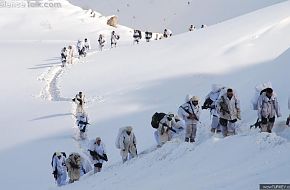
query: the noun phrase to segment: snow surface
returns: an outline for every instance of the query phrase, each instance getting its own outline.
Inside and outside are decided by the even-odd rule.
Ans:
[[[117,15],[121,24],[134,28],[158,32],[162,32],[166,28],[171,28],[174,34],[186,32],[191,24],[195,25],[198,29],[203,24],[212,25],[250,12],[277,3],[285,1],[286,0],[242,0],[244,1],[236,0],[144,0],[140,1],[132,0],[76,0],[68,0],[72,3],[85,9],[93,9],[105,15]]]
[[[86,16],[86,11],[62,1],[66,7],[62,9],[1,9],[0,15],[8,19],[0,19],[1,39],[0,46],[2,66],[0,78],[2,82],[1,88],[2,96],[0,103],[5,109],[1,113],[0,168],[1,189],[56,189],[51,173],[50,160],[54,151],[81,152],[84,148],[85,143],[78,143],[72,138],[74,134],[73,106],[69,100],[80,90],[86,94],[88,100],[86,107],[90,120],[89,135],[90,140],[100,135],[108,150],[109,162],[105,163],[103,172],[93,176],[89,174],[74,184],[68,185],[62,189],[181,189],[258,189],[259,183],[290,183],[289,165],[290,131],[284,124],[289,112],[287,108],[287,100],[290,93],[289,84],[290,36],[290,1],[268,7],[243,16],[232,19],[196,32],[183,34],[164,40],[132,46],[131,29],[119,25],[117,30],[121,35],[121,47],[101,52],[97,52],[96,39],[99,33],[109,34],[112,28],[105,25],[105,18],[101,17],[94,20]],[[224,139],[212,137],[209,132],[210,117],[208,112],[203,111],[200,125],[198,129],[197,142],[193,144],[182,143],[182,139],[175,139],[156,151],[150,120],[155,111],[174,112],[184,100],[185,95],[189,93],[203,97],[207,94],[214,82],[235,88],[241,100],[242,110],[242,119],[238,135]],[[262,134],[255,130],[249,130],[249,125],[255,122],[256,113],[251,110],[251,101],[256,85],[270,80],[278,95],[283,117],[278,119],[273,134]],[[138,141],[139,157],[122,165],[119,151],[113,146],[119,128],[127,125],[132,125]],[[75,43],[78,38],[90,38],[93,48],[87,57],[70,66],[60,69],[59,51],[63,46]],[[52,27],[48,30],[40,24],[44,20],[48,20]],[[243,12],[242,6],[232,10]],[[257,3],[261,8],[267,4]]]

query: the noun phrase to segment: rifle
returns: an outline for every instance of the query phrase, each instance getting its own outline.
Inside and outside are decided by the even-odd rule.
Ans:
[[[190,102],[186,102],[190,105],[191,108],[193,113],[191,113],[186,109],[184,107],[180,106],[188,115],[189,113],[188,119],[193,119],[199,121],[199,120],[194,112],[194,108],[193,110],[192,106]]]
[[[163,126],[167,127],[168,129],[175,133],[177,133],[177,131],[171,127],[170,127],[165,123],[163,123]]]
[[[251,125],[250,128],[251,130],[254,126],[256,128],[260,128],[261,126],[261,121],[258,119],[260,118],[258,118],[255,124]]]
[[[90,125],[90,123],[83,121],[80,120],[78,123],[81,125]]]
[[[224,96],[220,97],[222,98],[222,102],[220,102],[221,110],[223,113],[223,114],[228,113],[226,114],[230,114],[230,112],[228,106],[225,102]]]
[[[100,160],[108,161],[108,159],[105,153],[103,156],[99,154],[95,151],[87,150],[91,153],[90,154],[94,159],[98,160],[102,159]]]
[[[58,174],[57,169],[57,167],[56,167],[52,174],[53,174],[53,175],[55,179],[56,181],[57,179],[57,175],[58,177],[57,172]]]

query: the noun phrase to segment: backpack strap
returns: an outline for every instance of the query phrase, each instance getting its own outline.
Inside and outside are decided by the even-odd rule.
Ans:
[[[182,108],[187,114],[191,114],[189,111],[182,106],[179,107]]]

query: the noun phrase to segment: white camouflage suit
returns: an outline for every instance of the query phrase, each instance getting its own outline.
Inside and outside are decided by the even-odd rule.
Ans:
[[[224,87],[220,86],[216,84],[212,85],[212,90],[206,97],[207,100],[208,98],[213,101],[211,105],[210,106],[210,112],[212,116],[211,131],[214,132],[220,132],[221,128],[219,122],[219,115],[216,108],[217,102],[222,91]]]
[[[62,154],[59,159],[58,156],[54,156],[53,159],[52,165],[53,169],[53,171],[57,170],[57,177],[56,182],[58,186],[66,185],[67,183],[67,169],[66,165],[65,161],[66,163],[66,159]]]
[[[106,155],[106,151],[105,146],[102,142],[99,144],[97,144],[94,140],[94,142],[90,144],[89,150],[91,151],[95,151],[98,154],[102,156]],[[101,172],[102,166],[102,165],[104,162],[104,160],[100,158],[97,159],[91,156],[90,157],[91,161],[94,166],[95,166],[94,169],[94,173]]]
[[[119,39],[119,36],[113,31],[111,35],[111,48],[114,47],[116,47],[118,39]]]
[[[281,117],[280,108],[277,99],[278,98],[274,95],[273,94],[271,98],[267,97],[265,92],[261,94],[258,100],[258,118],[262,120],[261,129],[262,132],[270,132],[272,129],[274,125],[275,119],[276,114],[278,116],[276,117]]]
[[[171,132],[169,129],[169,127],[172,128],[176,125],[174,118],[173,118],[170,120],[169,120],[167,115],[165,115],[159,123],[158,127],[156,132],[157,134],[157,142],[160,146],[164,144],[168,141],[170,141],[172,137]],[[155,135],[156,138],[156,133]]]
[[[240,112],[240,103],[236,96],[234,95],[231,99],[229,98],[228,97],[226,92],[225,94],[221,96],[217,102],[217,112],[219,113],[220,119],[220,123],[223,135],[226,136],[235,134],[236,126],[237,119],[241,119]]]
[[[201,111],[199,105],[194,106],[192,103],[192,101],[189,101],[179,107],[178,114],[185,122],[186,130],[185,141],[188,142],[195,142],[195,140],[197,129],[198,119],[199,121]],[[191,118],[190,117],[191,114],[193,114],[197,117],[195,119]]]
[[[76,108],[76,113],[82,113],[86,112],[84,110],[85,99],[85,95],[80,96],[80,94],[77,94],[75,97],[74,102],[75,102],[77,107]]]
[[[91,49],[90,41],[88,40],[86,41],[84,41],[84,46],[86,50],[87,51]]]
[[[89,125],[85,123],[88,123],[88,118],[87,114],[78,112],[77,114],[76,112],[76,125],[78,126],[79,132],[79,138],[82,139],[86,139],[87,137],[87,125]]]
[[[136,143],[137,143],[136,138],[133,132],[132,131],[132,127],[127,127],[126,130],[124,130],[120,136],[119,140],[120,148],[120,153],[122,157],[123,162],[126,162],[128,159],[128,153],[129,155],[129,159],[133,158],[137,156],[137,152]],[[130,131],[131,133],[129,134],[126,132]]]

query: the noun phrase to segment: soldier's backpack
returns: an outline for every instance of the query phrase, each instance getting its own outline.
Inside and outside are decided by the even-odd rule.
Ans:
[[[115,141],[115,145],[117,149],[120,149],[120,142],[119,144],[120,140],[120,137],[122,133],[126,130],[126,127],[123,127],[119,129],[118,134]]]
[[[258,100],[261,94],[268,88],[272,88],[272,86],[270,82],[266,83],[264,83],[256,86],[255,88],[255,92],[254,97],[253,96],[251,103],[252,101],[252,109],[254,110],[258,110]]]
[[[153,117],[152,115],[151,126],[156,129],[157,129],[159,125],[159,123],[163,118],[166,114],[161,112],[160,113],[156,112],[157,113],[154,113]]]

